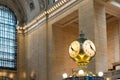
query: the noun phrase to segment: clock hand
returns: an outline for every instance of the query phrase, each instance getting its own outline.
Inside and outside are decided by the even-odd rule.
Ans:
[[[71,46],[72,51],[78,52],[76,51],[75,51]]]
[[[90,48],[94,51],[94,50],[90,44]]]
[[[76,51],[72,48],[71,46],[72,51]]]

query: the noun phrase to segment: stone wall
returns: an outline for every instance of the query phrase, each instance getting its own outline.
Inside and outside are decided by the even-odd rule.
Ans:
[[[107,49],[108,57],[108,69],[112,69],[113,67],[113,65],[111,65],[115,62],[119,62],[120,60],[120,53],[119,48],[120,44],[119,39],[120,41],[119,36],[119,22],[120,21],[116,20],[115,21],[107,23],[107,45],[108,49],[107,47],[108,51]]]
[[[37,80],[47,80],[46,77],[47,73],[46,69],[47,71],[46,66],[47,66],[46,63],[46,33],[45,26],[40,27],[38,30],[37,30],[25,36],[28,38],[26,39],[27,47],[26,46],[27,54],[27,74],[28,80],[30,80],[30,78],[33,78]]]

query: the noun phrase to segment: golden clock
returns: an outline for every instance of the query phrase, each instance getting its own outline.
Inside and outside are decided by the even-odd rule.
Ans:
[[[78,41],[74,41],[70,44],[69,49],[69,53],[70,57],[74,58],[79,54],[80,50],[80,43]]]
[[[94,56],[96,52],[96,49],[94,43],[90,40],[89,40],[86,38],[85,37],[83,33],[81,33],[80,36],[81,37],[77,39],[72,42],[69,47],[69,54],[72,59],[79,65],[86,66],[89,62]]]
[[[92,57],[95,55],[96,49],[94,43],[90,40],[85,40],[82,46],[83,48],[84,53],[87,55],[87,56]]]

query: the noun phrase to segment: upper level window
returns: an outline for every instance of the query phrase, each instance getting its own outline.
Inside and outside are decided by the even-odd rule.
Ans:
[[[53,0],[53,2],[57,2],[59,0]]]
[[[52,0],[53,4],[54,3],[58,1],[59,0]],[[48,5],[50,5],[50,2],[51,0],[48,0]]]
[[[16,27],[17,21],[14,13],[8,8],[2,5],[0,5],[0,68],[3,69],[16,69],[16,51],[17,47],[16,36],[16,30],[17,32]]]

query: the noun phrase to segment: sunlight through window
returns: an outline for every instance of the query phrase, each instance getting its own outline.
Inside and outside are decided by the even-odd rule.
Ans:
[[[4,68],[7,69],[5,68],[14,69],[16,68],[16,50],[17,48],[16,44],[17,46],[16,39],[16,25],[17,23],[16,18],[13,12],[8,8],[4,6],[0,5],[0,68]]]

